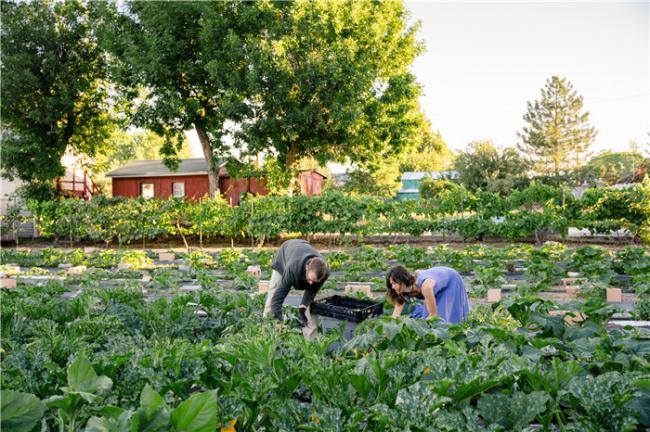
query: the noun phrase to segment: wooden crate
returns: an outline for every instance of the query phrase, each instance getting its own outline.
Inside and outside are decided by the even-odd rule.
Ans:
[[[502,297],[502,290],[500,289],[488,289],[487,294],[487,302],[492,303],[494,303],[500,301]]]
[[[17,280],[12,278],[3,278],[1,279],[0,280],[0,288],[16,288],[17,286]]]
[[[622,290],[619,288],[607,288],[606,294],[607,300],[607,302],[613,302],[618,303],[622,302]]]
[[[159,253],[159,261],[164,262],[173,262],[175,259],[175,253],[171,252],[163,252]]]
[[[261,266],[257,265],[253,265],[255,266],[248,266],[246,270],[246,274],[247,273],[253,277],[260,278],[262,273]]]
[[[347,284],[344,289],[346,293],[360,292],[364,294],[369,297],[373,297],[372,289],[372,285],[370,284]]]
[[[71,267],[66,271],[66,275],[78,275],[84,273],[87,269],[87,267],[85,266],[74,266],[76,267]]]

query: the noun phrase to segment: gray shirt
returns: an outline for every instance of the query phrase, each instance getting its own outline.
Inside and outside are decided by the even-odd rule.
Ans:
[[[306,272],[305,268],[308,260],[314,257],[323,257],[320,253],[310,245],[307,241],[299,239],[293,239],[283,243],[276,254],[271,264],[272,268],[282,275],[282,278],[274,293],[271,303],[271,310],[276,319],[282,320],[282,306],[286,297],[292,288],[305,291],[302,298],[301,305],[308,307],[313,301],[316,295],[330,274],[325,275],[320,282],[310,285],[306,279]]]

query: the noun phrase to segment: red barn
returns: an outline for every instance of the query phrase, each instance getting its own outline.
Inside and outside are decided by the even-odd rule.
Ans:
[[[106,175],[112,179],[112,192],[114,196],[153,198],[166,198],[172,196],[179,198],[199,199],[209,193],[209,181],[204,159],[199,157],[194,159],[181,159],[177,172],[172,172],[164,165],[162,160],[148,160],[134,161],[123,167],[112,171]],[[218,186],[222,196],[233,205],[239,205],[241,196],[246,193],[251,193],[255,195],[265,195],[269,193],[264,179],[254,177],[235,179],[230,177],[223,162],[219,169]],[[301,190],[308,195],[319,194],[322,190],[322,183],[325,176],[314,171],[308,171],[301,174]]]

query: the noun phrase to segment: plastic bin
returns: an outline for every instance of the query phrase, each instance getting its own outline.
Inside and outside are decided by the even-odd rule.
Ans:
[[[383,314],[383,303],[379,303],[371,301],[336,295],[319,300],[312,305],[311,312],[322,317],[334,318],[339,320],[343,320],[354,323],[360,323],[365,319],[372,316],[377,316]]]

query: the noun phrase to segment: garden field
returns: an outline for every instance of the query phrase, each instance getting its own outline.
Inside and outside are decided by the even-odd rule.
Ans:
[[[485,6],[396,0],[242,1],[66,1],[2,0],[0,222],[0,432],[470,432],[650,432],[650,145],[647,74],[635,47],[647,46],[648,20],[641,21],[634,2],[609,2],[606,9],[547,1],[543,8],[500,4],[495,20],[486,20]],[[271,320],[264,312],[273,272],[269,266],[282,241],[305,238],[323,254],[331,272],[305,245],[282,248],[283,278],[319,286],[318,294],[289,291],[280,314],[274,301]],[[450,266],[463,278],[436,268],[422,291],[401,268],[392,273],[393,295],[410,299],[396,309],[386,299],[386,273],[399,264],[411,271]],[[603,16],[618,32],[599,45]],[[580,55],[587,39],[599,55]],[[462,301],[462,320],[448,311]],[[299,308],[303,296],[314,300],[307,311]],[[532,84],[547,76],[536,98]],[[536,29],[522,38],[522,22]],[[568,55],[557,55],[559,40]]]
[[[218,252],[160,253],[149,250],[67,250],[46,248],[34,251],[2,249],[2,428],[7,430],[114,431],[276,431],[315,430],[328,431],[521,430],[638,431],[650,428],[650,332],[645,327],[650,319],[650,254],[647,248],[632,246],[611,250],[595,246],[568,247],[551,241],[540,247],[518,244],[505,247],[469,246],[463,248],[398,246],[350,248],[325,252],[333,273],[318,297],[344,293],[383,301],[384,274],[389,267],[400,262],[412,270],[437,265],[449,265],[462,273],[473,304],[469,319],[461,325],[385,316],[364,321],[351,339],[342,338],[342,330],[332,331],[308,343],[293,320],[294,309],[285,307],[286,323],[261,320],[264,296],[259,293],[269,275],[273,250],[224,249]],[[385,304],[384,315],[391,314],[390,304]]]

